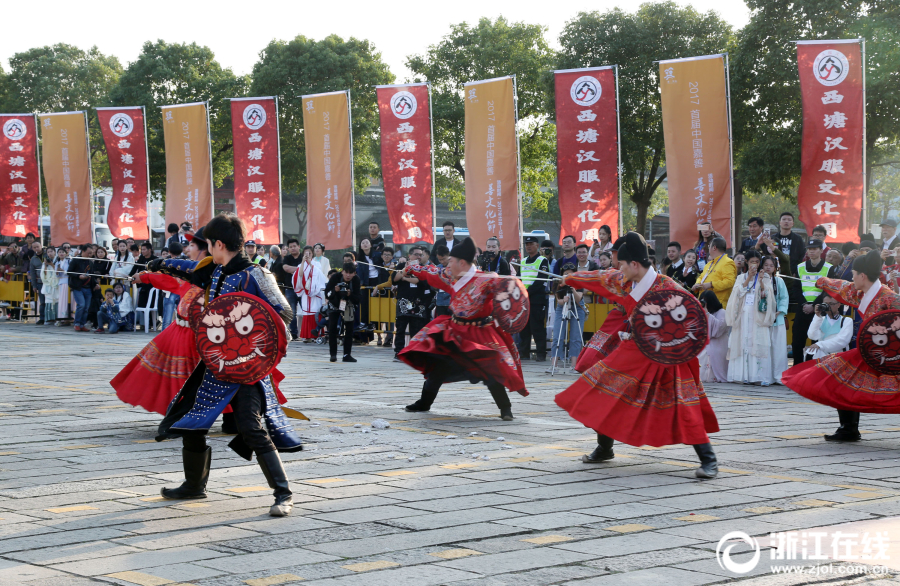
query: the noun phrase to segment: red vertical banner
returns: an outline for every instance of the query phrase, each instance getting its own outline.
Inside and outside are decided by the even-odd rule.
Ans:
[[[234,162],[234,188],[235,212],[248,228],[247,232],[256,243],[275,244],[281,242],[281,202],[280,155],[277,102],[275,97],[233,98],[231,104]]]
[[[617,84],[614,67],[602,67],[559,71],[555,71],[555,94],[557,141],[557,162],[560,210],[562,219],[560,239],[568,235],[574,236],[578,243],[590,244],[599,238],[599,228],[604,225],[610,226],[613,241],[618,237],[619,207]]]
[[[386,202],[393,233],[393,244],[410,244],[421,241],[434,242],[434,216],[433,212],[432,143],[430,108],[430,93],[427,83],[404,85],[378,86],[376,90],[380,116],[382,169]]]
[[[113,236],[117,238],[133,238],[137,240],[149,240],[148,215],[147,207],[149,191],[148,180],[149,174],[145,125],[145,114],[143,106],[114,108],[96,108],[102,135],[105,143],[110,169],[113,194],[107,212],[107,223]]]
[[[39,232],[40,202],[40,186],[37,153],[37,134],[34,114],[0,114],[0,127],[2,131],[0,138],[0,236],[21,237],[31,233],[37,236]]]
[[[352,140],[348,90],[328,93],[303,96],[304,137],[306,153],[307,175],[308,220],[307,241],[311,243],[322,243],[327,249],[356,248]]]
[[[799,219],[810,233],[817,224],[826,227],[829,240],[854,241],[858,239],[861,210],[864,205],[863,133],[864,121],[862,52],[859,40],[846,41],[804,41],[797,44],[799,75],[802,96],[803,118],[801,177],[798,192]]]

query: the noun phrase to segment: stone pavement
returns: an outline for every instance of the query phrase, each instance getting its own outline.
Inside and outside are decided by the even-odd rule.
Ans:
[[[107,383],[151,337],[142,333],[103,336],[50,327],[0,322],[0,584],[55,586],[106,583],[129,585],[193,584],[199,586],[302,584],[323,585],[429,585],[484,586],[565,584],[588,586],[635,584],[696,585],[738,580],[746,584],[794,584],[814,582],[899,584],[891,575],[865,575],[866,568],[819,560],[829,575],[770,574],[770,557],[768,534],[852,522],[885,520],[900,513],[900,419],[894,416],[863,415],[864,442],[844,445],[825,444],[820,435],[836,428],[836,413],[781,388],[712,385],[707,389],[723,430],[713,438],[723,471],[717,480],[702,482],[692,478],[697,459],[689,446],[648,449],[616,445],[617,459],[604,465],[582,465],[579,456],[595,447],[595,436],[556,407],[552,397],[575,379],[570,375],[547,376],[544,363],[525,365],[530,397],[512,396],[516,421],[502,423],[485,387],[462,384],[446,386],[430,414],[406,414],[401,407],[417,398],[422,378],[406,366],[391,362],[391,351],[373,346],[355,349],[359,364],[329,364],[325,347],[293,343],[282,366],[289,405],[306,413],[312,422],[295,421],[308,449],[284,456],[295,495],[293,516],[277,520],[266,515],[272,496],[259,469],[226,449],[228,437],[212,433],[213,467],[206,501],[161,501],[158,489],[181,482],[180,443],[152,441],[159,416],[120,403]],[[722,569],[716,559],[716,543],[731,530],[761,536],[762,557],[757,567],[743,576]],[[743,563],[752,557],[746,545],[739,545],[732,560]],[[370,425],[376,417],[390,421],[390,429],[376,430]],[[900,545],[887,551],[900,561]]]

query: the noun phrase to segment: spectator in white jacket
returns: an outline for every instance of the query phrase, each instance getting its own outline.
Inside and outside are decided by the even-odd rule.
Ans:
[[[115,279],[128,279],[134,267],[133,258],[129,250],[126,240],[120,240],[117,244],[115,255],[110,264],[110,268],[109,275]]]
[[[813,319],[808,334],[809,338],[816,342],[807,348],[807,352],[812,354],[812,359],[819,359],[831,354],[848,350],[853,337],[853,319],[841,314],[842,307],[841,303],[830,296],[825,296],[824,303],[827,307],[827,312],[823,312],[821,307],[817,306],[815,310],[816,314]]]

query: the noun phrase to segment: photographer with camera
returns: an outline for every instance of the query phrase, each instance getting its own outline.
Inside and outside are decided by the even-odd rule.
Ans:
[[[480,269],[484,272],[507,276],[511,275],[510,266],[506,259],[501,255],[499,239],[495,237],[492,237],[487,240],[485,249],[481,257]]]
[[[339,321],[343,319],[343,362],[358,362],[351,355],[353,336],[353,327],[356,309],[360,302],[360,281],[356,273],[356,265],[352,262],[345,262],[342,271],[333,275],[329,280],[325,290],[325,296],[328,301],[328,330],[330,354],[330,362],[336,362],[338,337],[340,332]]]
[[[566,355],[565,349],[567,346],[569,359],[574,361],[579,355],[583,346],[583,330],[587,312],[583,298],[584,294],[582,290],[575,289],[570,286],[559,286],[558,282],[554,282],[555,312],[552,337],[551,362],[547,372],[553,375],[561,358],[565,363]],[[567,262],[562,268],[563,277],[577,272],[576,265]],[[566,347],[566,336],[568,336],[568,343]]]
[[[854,336],[854,325],[852,317],[842,316],[843,305],[833,297],[826,296],[824,302],[815,305],[815,316],[812,321],[809,329],[808,336],[814,343],[805,350],[812,358],[817,360],[832,354],[847,351]],[[859,420],[859,412],[838,409],[840,428],[833,434],[825,436],[826,441],[858,441],[861,437],[858,430]]]

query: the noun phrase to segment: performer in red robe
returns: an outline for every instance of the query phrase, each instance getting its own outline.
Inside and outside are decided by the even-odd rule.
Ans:
[[[397,357],[426,376],[420,400],[406,407],[407,412],[428,412],[442,384],[462,381],[485,382],[505,421],[513,420],[511,403],[505,389],[527,396],[518,352],[510,335],[496,326],[492,316],[494,295],[505,288],[506,279],[499,279],[495,273],[483,273],[475,266],[476,247],[470,237],[453,247],[447,267],[438,273],[434,266],[407,266],[406,271],[451,295],[450,309],[453,316],[439,316],[420,330]]]
[[[617,347],[620,341],[619,332],[628,332],[627,316],[624,308],[618,304],[614,304],[603,323],[584,347],[579,355],[574,369],[579,373],[583,373],[596,363],[605,358]],[[624,237],[620,237],[611,247],[612,261],[611,266],[616,269],[618,265],[617,251],[619,246],[624,242]],[[604,291],[596,288],[594,281],[590,281],[582,287],[596,294],[603,296]]]
[[[574,418],[598,432],[598,446],[591,455],[582,457],[585,463],[596,463],[612,459],[614,439],[635,446],[648,445],[656,447],[680,443],[693,445],[702,465],[694,472],[698,478],[711,479],[717,475],[719,467],[707,434],[719,431],[717,420],[700,382],[698,361],[696,357],[679,364],[663,364],[649,359],[638,348],[634,340],[627,336],[610,355],[590,368],[569,388],[556,396],[555,401]],[[580,272],[565,277],[562,284],[577,287],[589,287],[623,306],[631,319],[645,296],[656,291],[671,290],[687,292],[673,280],[656,272],[650,262],[646,243],[640,234],[629,232],[618,251],[619,270]]]
[[[840,419],[840,426],[835,434],[824,436],[827,441],[858,441],[861,437],[858,428],[860,412],[873,413],[900,413],[900,376],[880,373],[866,363],[858,347],[848,351],[829,355],[818,360],[802,362],[785,371],[782,378],[783,384],[797,393],[813,401],[836,408]],[[900,309],[900,297],[880,282],[882,263],[880,252],[876,250],[856,258],[852,264],[853,283],[837,279],[819,278],[815,285],[843,304],[858,308],[865,320],[878,312],[890,309]],[[863,335],[862,328],[859,337]]]

